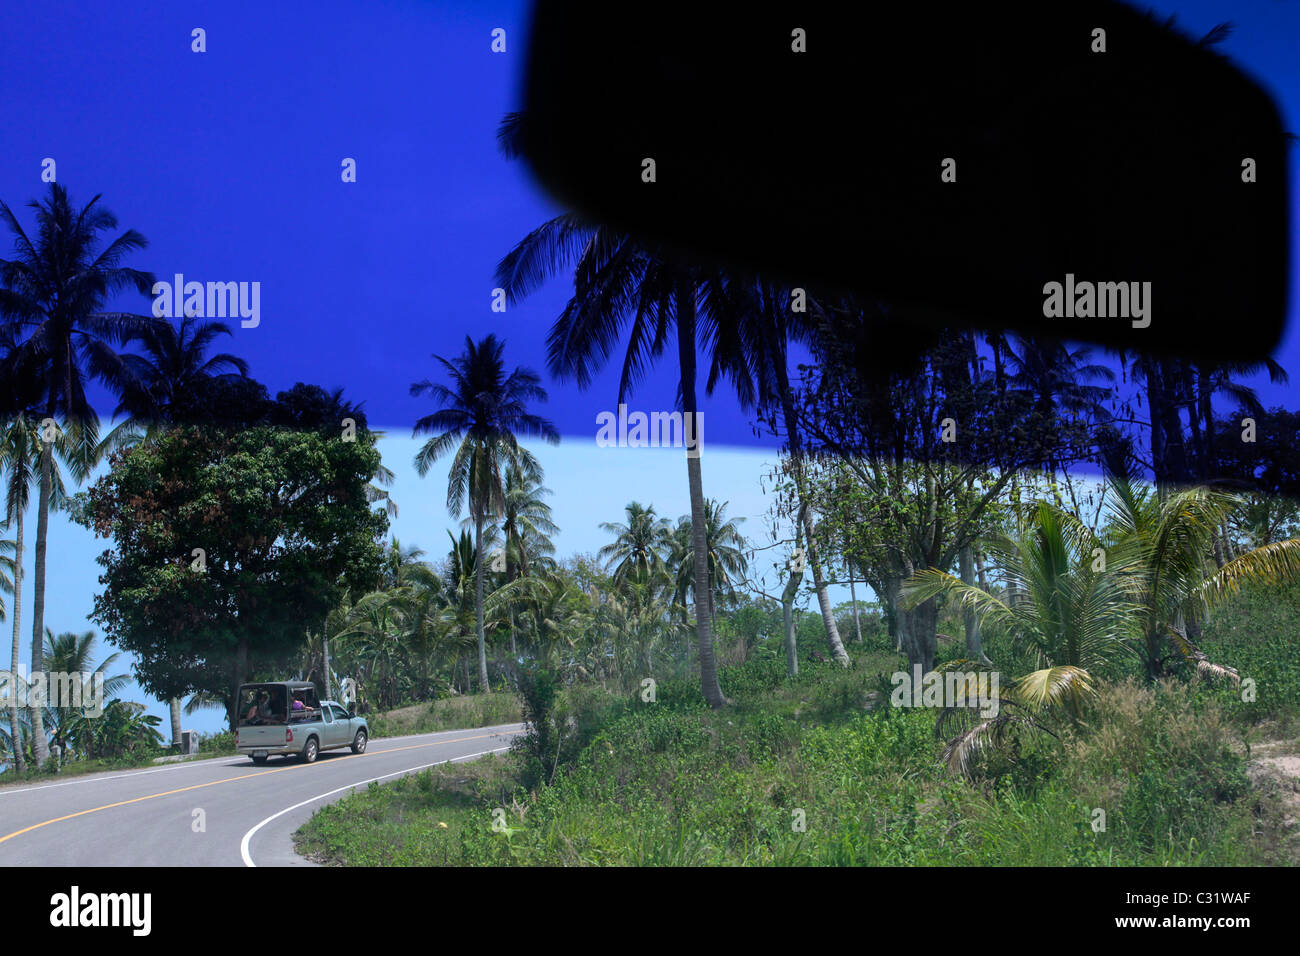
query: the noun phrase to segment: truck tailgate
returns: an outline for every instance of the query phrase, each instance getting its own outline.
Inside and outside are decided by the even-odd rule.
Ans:
[[[270,749],[276,749],[284,747],[286,742],[286,727],[282,725],[268,725],[266,726],[248,726],[240,727],[238,731],[238,745],[241,750],[265,748]]]

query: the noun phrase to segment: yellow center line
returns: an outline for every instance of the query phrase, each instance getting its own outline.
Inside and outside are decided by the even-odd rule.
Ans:
[[[260,771],[253,773],[224,778],[220,780],[174,789],[105,805],[50,819],[10,833],[0,837],[0,844],[20,835],[60,822],[105,810],[234,781],[247,780],[259,776],[284,772],[297,769],[304,769],[312,764],[300,764],[292,766]],[[417,745],[411,745],[378,751],[369,751],[365,754],[349,755],[349,758],[393,753],[413,749],[420,749],[458,742],[502,736],[499,732],[493,734],[477,735]]]

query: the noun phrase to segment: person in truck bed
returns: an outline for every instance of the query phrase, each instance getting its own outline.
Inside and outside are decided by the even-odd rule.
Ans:
[[[296,694],[292,697],[291,710],[291,720],[298,722],[314,719],[317,713],[316,708]]]
[[[257,699],[249,709],[246,715],[246,720],[251,723],[269,719],[274,716],[269,695],[265,690],[258,693]]]

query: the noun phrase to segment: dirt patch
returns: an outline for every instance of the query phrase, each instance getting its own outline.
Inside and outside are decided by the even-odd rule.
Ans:
[[[1253,748],[1251,761],[1248,768],[1252,782],[1260,796],[1260,823],[1269,838],[1283,855],[1295,863],[1300,863],[1300,754],[1295,741],[1274,741]]]

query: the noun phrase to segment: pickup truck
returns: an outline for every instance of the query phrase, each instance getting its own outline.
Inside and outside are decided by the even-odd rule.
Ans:
[[[305,763],[315,762],[321,751],[349,747],[354,754],[364,753],[368,742],[368,721],[337,702],[317,700],[315,686],[309,682],[289,681],[241,685],[239,692],[239,721],[236,731],[236,747],[239,753],[249,755],[254,763],[263,765],[271,755],[297,756]]]

